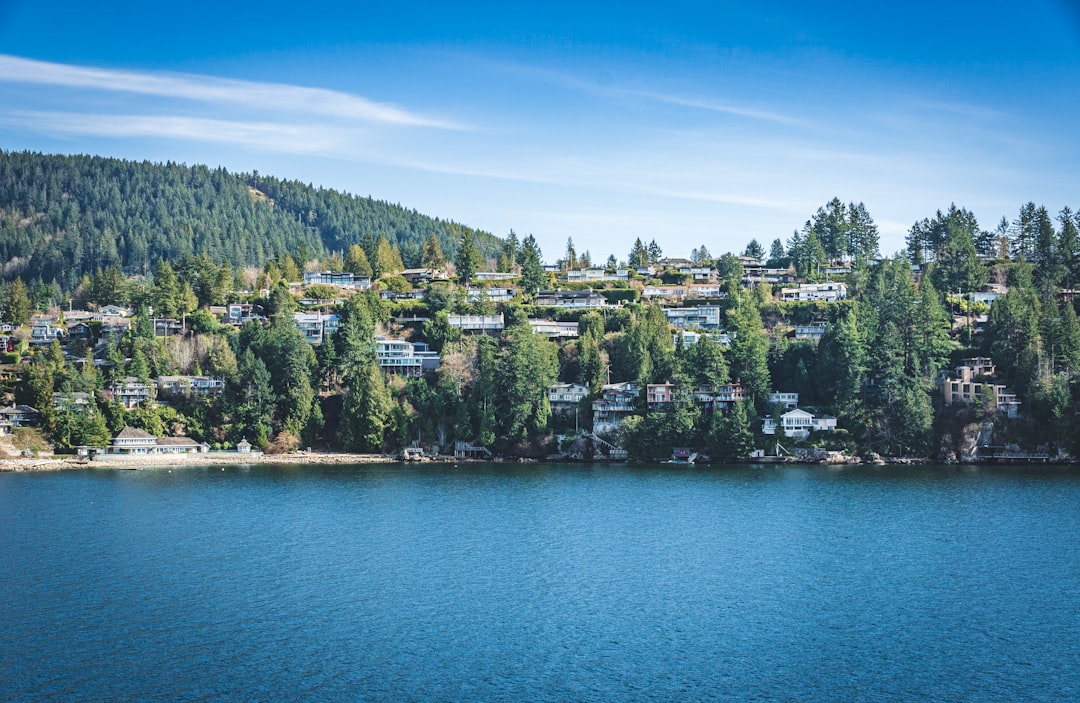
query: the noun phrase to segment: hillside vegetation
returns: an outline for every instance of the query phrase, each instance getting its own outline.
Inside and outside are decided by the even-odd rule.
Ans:
[[[383,237],[398,247],[405,265],[419,265],[422,243],[434,234],[451,256],[465,233],[473,236],[484,256],[494,255],[500,245],[497,237],[451,222],[430,217],[397,205],[292,181],[252,174],[231,173],[222,168],[128,161],[90,156],[69,156],[0,151],[0,261],[5,279],[21,276],[26,282],[55,282],[67,290],[84,276],[114,266],[131,275],[148,275],[158,260],[175,261],[186,254],[207,255],[215,262],[229,261],[235,267],[264,265],[269,259],[286,252],[305,258],[346,251],[352,245]]]

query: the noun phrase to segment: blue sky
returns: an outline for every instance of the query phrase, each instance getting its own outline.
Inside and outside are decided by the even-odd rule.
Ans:
[[[1080,159],[1080,12],[1075,1],[908,3],[546,3],[532,10],[513,3],[246,3],[94,3],[0,0],[0,148],[216,165],[260,172],[383,199],[493,232],[534,233],[550,261],[561,254],[568,236],[595,258],[625,257],[634,238],[657,239],[667,254],[684,256],[702,244],[715,254],[787,237],[831,197],[864,202],[881,229],[884,253],[897,251],[910,224],[954,202],[973,211],[987,230],[1031,199],[1055,212],[1067,205],[1079,209]]]

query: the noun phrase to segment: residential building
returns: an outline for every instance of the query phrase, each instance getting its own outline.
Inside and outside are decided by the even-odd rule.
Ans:
[[[960,364],[954,368],[951,374],[943,375],[940,381],[944,396],[944,405],[982,403],[987,393],[992,393],[994,403],[998,413],[1007,417],[1014,418],[1019,417],[1021,402],[1014,392],[1010,391],[1005,385],[991,382],[996,370],[990,358],[976,357],[962,360]]]
[[[590,309],[606,307],[608,303],[605,297],[589,289],[588,291],[539,291],[535,305],[542,307],[555,307],[571,309]]]
[[[693,299],[722,299],[726,297],[726,293],[721,290],[721,284],[709,283],[707,284],[693,284],[688,287],[686,297]]]
[[[149,383],[145,383],[134,377],[128,377],[108,383],[105,387],[104,392],[106,398],[119,403],[127,409],[131,409],[142,403],[150,401],[154,398],[154,386]]]
[[[347,290],[367,290],[371,288],[371,277],[347,272],[338,272],[322,271],[320,272],[304,272],[303,277],[303,285],[328,285]]]
[[[547,390],[548,400],[552,413],[558,414],[573,411],[588,394],[588,388],[582,384],[564,383],[558,383],[548,386]]]
[[[131,317],[132,313],[130,309],[123,308],[115,305],[104,305],[97,312],[102,316]]]
[[[646,299],[654,299],[658,298],[664,300],[681,300],[687,297],[689,293],[690,287],[686,286],[672,285],[648,285],[643,288],[642,297]]]
[[[161,376],[156,379],[158,394],[162,396],[200,396],[204,397],[218,395],[224,390],[225,382],[223,378],[206,376],[180,375]]]
[[[75,392],[67,393],[53,392],[53,408],[59,410],[68,410],[79,413],[92,409],[94,406],[93,398],[91,394],[84,392]]]
[[[847,288],[844,283],[831,282],[816,284],[800,284],[794,288],[781,288],[781,299],[786,302],[799,301],[819,301],[834,302],[845,299],[847,295]]]
[[[31,406],[12,403],[11,405],[0,409],[0,423],[2,423],[7,427],[13,428],[28,427],[35,427],[39,425],[42,417],[40,412]]]
[[[603,385],[600,397],[592,403],[593,410],[594,432],[603,432],[616,430],[623,420],[636,412],[639,389],[636,384],[632,382]]]
[[[604,268],[583,268],[583,269],[567,271],[566,276],[567,282],[591,282],[614,281],[627,281],[629,277],[629,269],[617,269],[612,273],[608,273]]]
[[[719,306],[701,305],[695,307],[669,308],[664,309],[665,314],[672,325],[678,329],[698,328],[708,330],[719,330],[721,323],[721,311]]]
[[[554,339],[575,338],[579,336],[578,322],[564,322],[530,318],[529,323],[534,334],[540,334]]]
[[[504,316],[501,313],[497,315],[470,315],[448,314],[448,322],[451,327],[465,331],[494,332],[499,332],[505,328]]]
[[[682,329],[674,333],[673,337],[673,341],[676,346],[681,342],[684,347],[694,346],[704,337],[708,337],[709,339],[725,348],[730,347],[732,340],[731,334],[727,332],[699,332],[691,330]]]
[[[160,337],[165,337],[178,335],[182,333],[184,329],[184,323],[180,320],[169,318],[153,318],[154,335]]]
[[[781,421],[778,427],[774,418],[768,417],[763,421],[762,432],[768,435],[775,435],[778,429],[783,430],[784,435],[791,438],[804,439],[813,431],[831,431],[837,428],[836,418],[828,415],[815,415],[803,409],[795,408],[781,415]]]
[[[310,313],[302,312],[294,312],[294,323],[309,344],[318,345],[322,343],[336,332],[340,323],[339,315],[319,312]]]
[[[401,277],[413,285],[421,285],[436,279],[444,279],[448,277],[445,272],[436,269],[424,268],[418,268],[414,269],[406,269],[400,273]]]
[[[475,272],[472,278],[477,282],[508,280],[518,277],[519,273],[509,272]]]
[[[427,372],[432,372],[438,370],[440,363],[439,353],[430,351],[427,343],[419,342],[414,343],[403,340],[388,339],[384,337],[376,337],[376,359],[381,369],[389,374],[411,377],[417,377]]]
[[[694,283],[704,283],[715,282],[718,276],[716,269],[710,266],[680,266],[678,270],[681,275],[690,275]]]
[[[467,288],[467,297],[469,301],[474,302],[484,300],[493,303],[500,303],[509,302],[513,300],[515,293],[515,289],[504,287],[491,287],[487,288]]]
[[[206,443],[201,444],[188,437],[156,437],[141,429],[126,426],[114,437],[108,451],[112,454],[137,455],[156,454],[173,454],[204,453],[210,450]]]
[[[230,325],[241,326],[250,321],[262,323],[267,320],[263,306],[258,304],[246,303],[234,303],[226,306],[226,310],[222,320]]]
[[[780,392],[774,391],[769,394],[768,398],[769,404],[778,405],[786,409],[793,409],[798,406],[799,394],[796,392]]]
[[[648,410],[667,408],[674,402],[675,385],[671,383],[663,383],[661,384],[647,384],[646,389],[646,399]]]
[[[796,325],[794,330],[795,340],[808,340],[816,342],[821,340],[828,328],[828,323],[820,321],[816,321],[806,325]]]

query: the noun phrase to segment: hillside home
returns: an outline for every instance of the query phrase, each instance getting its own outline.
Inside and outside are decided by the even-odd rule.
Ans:
[[[62,411],[71,411],[77,413],[81,413],[94,407],[93,398],[89,393],[83,392],[75,392],[67,393],[53,392],[53,408]]]
[[[505,328],[504,316],[501,313],[497,315],[468,315],[452,314],[448,315],[448,322],[451,327],[465,331],[484,332],[497,333]]]
[[[847,298],[847,286],[843,283],[830,282],[817,284],[800,284],[794,288],[781,288],[781,299],[786,302],[822,301],[829,302],[836,302]]]
[[[188,437],[156,437],[141,429],[126,426],[114,437],[108,450],[109,454],[134,455],[159,454],[177,454],[204,453],[209,451],[209,447],[206,443],[201,444]]]
[[[321,344],[336,332],[340,323],[339,315],[319,312],[310,313],[296,312],[294,316],[294,322],[298,330],[303,334],[305,341],[313,345]]]
[[[512,301],[516,292],[515,289],[504,287],[492,287],[488,288],[467,288],[467,299],[471,302],[475,302],[483,300],[493,303],[503,303]]]
[[[540,291],[537,297],[536,305],[542,307],[556,307],[570,309],[591,309],[607,307],[608,303],[605,297],[589,289],[588,291]]]
[[[636,412],[639,389],[636,384],[632,382],[603,385],[600,397],[592,403],[593,410],[594,432],[603,432],[616,430],[623,420]]]
[[[983,357],[965,359],[948,374],[944,374],[939,381],[943,391],[945,405],[982,403],[986,393],[992,393],[997,413],[1010,418],[1019,417],[1021,400],[1003,384],[996,384],[991,381],[996,371],[991,359]]]
[[[107,383],[104,389],[104,396],[109,400],[120,403],[127,409],[131,409],[142,403],[150,401],[154,398],[154,386],[143,382],[134,377],[128,377]]]
[[[676,346],[681,342],[684,348],[696,345],[703,337],[707,337],[712,341],[723,347],[730,347],[732,339],[731,335],[726,332],[698,332],[691,330],[679,330],[673,334],[673,341]]]
[[[196,396],[205,397],[218,395],[224,390],[225,382],[223,378],[206,376],[180,375],[172,375],[170,376],[161,376],[156,379],[158,394],[162,396]]]
[[[719,306],[700,305],[695,307],[673,308],[665,308],[664,312],[671,324],[678,329],[698,328],[708,330],[719,330],[721,323],[721,311]]]
[[[815,415],[799,408],[795,408],[781,415],[781,421],[779,427],[788,438],[805,439],[813,431],[831,431],[836,429],[837,425],[836,418],[828,415]],[[775,435],[778,428],[774,418],[768,417],[763,420],[762,433],[769,435]]]
[[[689,293],[690,288],[688,286],[668,285],[647,285],[642,292],[642,297],[646,299],[658,299],[670,301],[684,299]]]
[[[588,394],[588,388],[582,384],[564,383],[558,383],[548,386],[547,391],[549,405],[553,414],[566,413],[573,411]]]
[[[646,389],[646,401],[649,410],[658,409],[662,409],[670,406],[674,401],[675,386],[671,383],[664,383],[662,384],[647,384]]]
[[[182,333],[184,329],[184,325],[181,320],[170,318],[153,318],[154,335],[160,337],[165,337],[178,335]]]
[[[492,281],[509,280],[518,277],[519,274],[512,272],[477,272],[472,276],[473,280],[479,282]]]
[[[768,397],[768,402],[773,405],[778,405],[786,409],[795,409],[798,405],[799,393],[795,392],[782,392],[772,391]]]
[[[409,377],[417,377],[427,372],[434,372],[439,368],[440,362],[439,354],[430,350],[427,343],[420,342],[414,343],[403,340],[388,339],[384,337],[376,337],[376,357],[378,365],[385,373]]]
[[[815,342],[819,342],[824,335],[828,328],[828,323],[819,321],[813,322],[807,325],[796,325],[794,330],[795,340],[809,340]]]
[[[371,288],[371,277],[347,272],[336,272],[323,271],[319,272],[307,272],[303,274],[303,285],[326,285],[348,290],[367,290]]]
[[[13,403],[11,405],[0,409],[0,421],[7,427],[13,428],[28,427],[35,427],[40,424],[42,417],[41,413],[36,409],[27,405],[20,405]]]
[[[578,322],[564,322],[530,318],[529,323],[532,328],[533,333],[543,335],[553,339],[575,338],[579,336]]]

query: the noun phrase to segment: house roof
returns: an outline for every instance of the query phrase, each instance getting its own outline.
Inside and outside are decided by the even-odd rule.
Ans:
[[[116,436],[116,439],[154,439],[154,436],[141,429],[129,426],[125,426]]]
[[[0,409],[0,414],[9,415],[15,414],[19,415],[31,413],[39,413],[36,409],[27,405],[13,405]]]
[[[159,437],[156,442],[160,446],[199,446],[199,443],[189,437]]]

